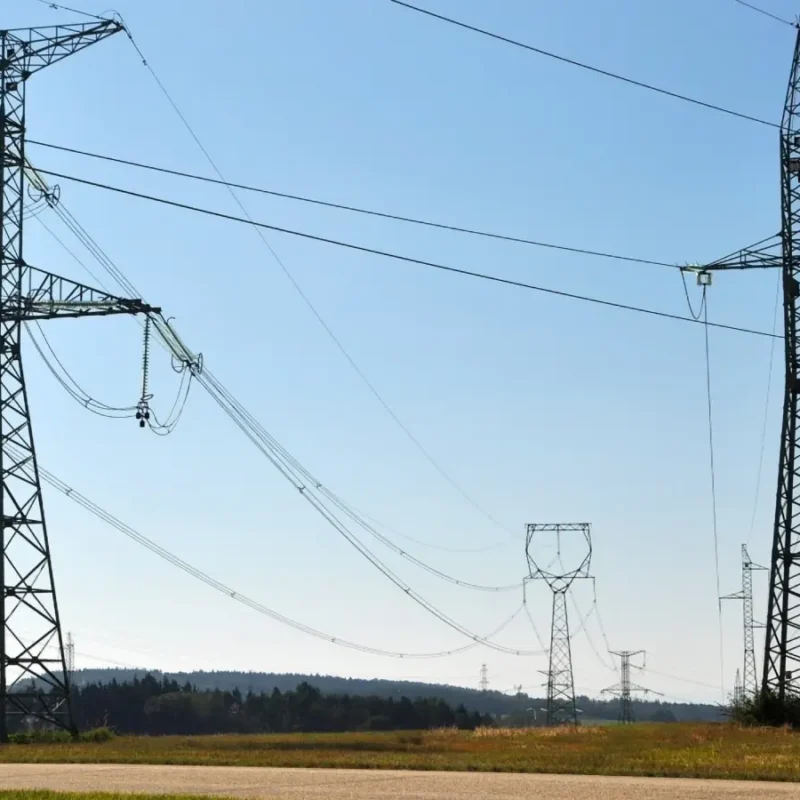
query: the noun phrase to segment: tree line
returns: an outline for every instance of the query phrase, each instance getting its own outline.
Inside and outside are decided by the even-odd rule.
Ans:
[[[283,692],[292,691],[301,683],[307,682],[326,694],[393,697],[397,703],[402,696],[410,698],[434,696],[444,701],[454,709],[461,705],[507,723],[509,716],[521,724],[533,724],[533,712],[527,709],[535,709],[540,718],[539,710],[547,704],[544,697],[522,693],[514,695],[491,690],[483,692],[465,687],[395,680],[348,678],[322,674],[225,671],[162,672],[158,670],[107,668],[103,669],[82,669],[76,672],[74,682],[78,684],[132,681],[135,676],[142,680],[148,673],[160,680],[166,676],[184,686],[187,682],[199,689],[232,691],[238,686],[242,692],[249,691],[271,693],[275,686]],[[664,721],[668,718],[680,721],[716,721],[720,719],[720,708],[714,704],[669,702],[664,700],[643,698],[636,701],[636,719]],[[619,713],[619,701],[613,698],[605,699],[580,696],[576,699],[585,716],[600,719],[616,720]]]
[[[237,688],[230,690],[200,690],[188,682],[182,685],[172,679],[147,676],[129,681],[74,686],[72,692],[73,711],[79,728],[84,730],[99,727],[109,727],[121,734],[180,735],[224,733],[294,732],[338,732],[368,730],[415,730],[451,726],[466,729],[493,724],[491,716],[469,711],[461,704],[454,708],[442,699],[421,697],[415,699],[341,694],[323,694],[319,689],[303,681],[292,691],[248,692],[244,694]]]

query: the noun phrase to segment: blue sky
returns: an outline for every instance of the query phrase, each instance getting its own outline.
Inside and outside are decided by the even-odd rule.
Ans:
[[[198,3],[142,2],[118,5],[148,59],[225,174],[232,180],[465,226],[676,263],[710,260],[779,230],[778,131],[633,88],[437,23],[380,0]],[[613,649],[646,649],[652,670],[708,685],[647,673],[640,681],[673,697],[718,700],[720,681],[701,328],[441,274],[271,233],[269,241],[338,337],[405,424],[470,496],[522,538],[527,521],[592,521],[599,606]],[[152,303],[163,306],[188,342],[257,418],[303,463],[349,502],[397,530],[449,548],[503,544],[480,554],[407,547],[438,568],[479,583],[513,583],[526,573],[523,545],[476,512],[421,456],[348,366],[252,230],[62,181],[62,200]],[[27,371],[41,463],[108,510],[193,563],[278,611],[339,636],[394,650],[425,651],[461,646],[466,641],[415,606],[313,514],[197,386],[177,432],[163,440],[140,432],[134,423],[92,417],[63,393],[29,347]],[[295,671],[477,683],[483,661],[494,689],[541,683],[546,661],[479,650],[437,661],[393,661],[342,650],[279,626],[197,584],[53,492],[46,493],[63,625],[76,634],[79,667],[114,661],[153,667]],[[426,7],[586,62],[770,120],[779,120],[793,45],[792,30],[726,0],[672,3],[431,0]],[[30,80],[29,137],[207,174],[208,165],[125,38],[120,35]],[[682,314],[686,312],[679,276],[666,268],[613,262],[421,229],[262,197],[244,197],[257,220],[557,288]],[[739,545],[749,536],[771,349],[767,339],[715,330],[711,333],[722,586],[739,588]],[[115,406],[137,401],[142,333],[127,319],[50,322],[48,332],[60,357],[90,393]],[[226,191],[30,147],[34,164],[235,213]],[[486,595],[443,584],[375,545],[376,551],[422,594],[476,632],[488,632],[519,605],[519,594]],[[773,326],[774,273],[718,275],[708,297],[711,319],[763,329]],[[778,346],[762,486],[750,555],[768,560],[781,381]],[[28,262],[92,283],[33,219],[25,232]],[[576,685],[593,692],[616,680],[581,633],[574,642]],[[19,0],[3,10],[6,27],[74,21],[31,0]],[[740,607],[725,608],[725,681],[740,662]],[[154,374],[155,407],[169,407],[178,382],[159,352]],[[522,616],[498,640],[512,647],[538,647]],[[530,593],[537,625],[549,629],[549,595],[542,586]],[[602,656],[604,640],[594,617],[586,628]],[[591,605],[591,589],[581,585],[575,596],[584,613]],[[765,581],[756,577],[756,610],[763,615]],[[792,14],[789,2],[773,0],[774,12]]]

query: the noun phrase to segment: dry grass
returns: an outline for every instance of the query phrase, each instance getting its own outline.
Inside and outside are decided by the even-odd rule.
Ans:
[[[643,724],[639,725],[526,730],[482,729],[471,733],[447,729],[421,732],[182,737],[119,737],[106,742],[19,744],[0,748],[0,762],[59,762],[216,765],[504,771],[745,779],[800,781],[800,734],[785,729],[745,728],[724,724]]]
[[[67,793],[38,790],[9,790],[0,792],[0,800],[201,800],[201,798],[178,795],[140,795],[113,793]],[[210,800],[209,796],[204,796],[203,800]]]

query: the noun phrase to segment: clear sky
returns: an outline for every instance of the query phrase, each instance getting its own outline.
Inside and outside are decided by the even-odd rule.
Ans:
[[[397,541],[439,569],[476,583],[513,584],[527,572],[522,537],[526,522],[591,521],[600,611],[613,649],[646,649],[652,672],[637,679],[671,697],[718,700],[720,683],[702,328],[430,271],[276,234],[267,237],[318,310],[399,417],[465,491],[520,538],[488,522],[435,471],[376,401],[323,331],[252,229],[62,182],[62,200],[152,303],[163,305],[187,341],[265,427],[335,492],[393,529],[443,547],[472,549],[505,542],[485,552],[450,553]],[[779,231],[778,131],[631,87],[427,19],[381,0],[121,2],[117,3],[148,59],[229,179],[470,227],[669,262],[708,261]],[[27,369],[40,462],[96,502],[185,559],[275,610],[341,637],[392,650],[431,651],[469,643],[413,604],[316,516],[197,386],[179,428],[164,439],[140,432],[135,423],[92,417],[65,394],[28,347]],[[51,490],[45,492],[64,628],[75,632],[79,667],[116,662],[168,669],[243,669],[422,679],[476,685],[485,661],[493,689],[540,685],[546,661],[477,649],[448,659],[402,662],[347,651],[280,626],[193,581]],[[428,0],[426,7],[577,59],[766,119],[779,121],[793,46],[792,30],[727,0],[643,2]],[[28,87],[29,137],[206,174],[209,166],[125,38],[119,35],[32,78]],[[243,197],[255,219],[551,287],[685,314],[679,274],[661,267],[613,262],[406,226],[267,198]],[[722,589],[740,587],[740,544],[750,536],[770,354],[770,340],[713,329],[711,336]],[[115,406],[137,402],[142,330],[126,319],[49,322],[48,331],[59,357],[91,394]],[[226,191],[30,147],[34,164],[236,213]],[[490,595],[449,586],[369,542],[417,590],[467,627],[485,634],[520,605],[520,592]],[[708,296],[712,320],[769,330],[772,326],[776,273],[719,274]],[[750,545],[754,560],[768,561],[776,464],[782,358],[777,346],[760,501]],[[592,652],[605,646],[595,617],[574,640],[575,681],[580,690],[596,692],[617,678]],[[26,231],[26,258],[33,265],[92,282],[33,218]],[[31,0],[3,4],[3,27],[79,21]],[[741,606],[725,607],[725,680],[729,687],[741,658]],[[156,410],[169,408],[178,380],[158,350],[153,382]],[[530,626],[521,615],[497,640],[507,646],[538,649]],[[550,594],[539,586],[531,591],[532,612],[541,631],[549,630]],[[756,611],[763,618],[766,580],[756,576]],[[584,614],[591,606],[591,588],[584,584],[574,594]],[[764,0],[776,13],[793,14],[789,0]],[[104,12],[104,3],[83,0],[86,11]],[[41,218],[69,239],[52,213]]]

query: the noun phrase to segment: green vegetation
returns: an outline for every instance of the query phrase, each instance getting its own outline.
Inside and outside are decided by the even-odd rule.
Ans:
[[[448,727],[471,730],[493,722],[491,717],[467,710],[464,706],[453,707],[437,697],[400,698],[327,694],[304,682],[293,691],[280,692],[276,687],[269,693],[211,690],[201,691],[188,683],[182,686],[174,680],[147,675],[141,680],[135,678],[130,682],[76,686],[72,693],[72,708],[79,731],[101,723],[120,734],[139,735],[199,735],[233,733],[245,734],[272,733],[412,730]],[[102,729],[91,734],[102,739]]]
[[[69,743],[73,741],[73,735],[66,731],[59,730],[55,731],[35,731],[28,733],[15,733],[10,736],[10,741],[15,744],[48,744]],[[85,742],[103,742],[108,741],[116,735],[108,726],[80,732],[78,741]]]
[[[728,712],[729,718],[735,723],[746,726],[760,726],[764,725],[777,726],[789,726],[796,729],[800,726],[800,698],[792,697],[781,703],[775,694],[769,692],[765,694],[759,693],[751,697],[743,697],[732,704]]]
[[[168,673],[142,669],[105,668],[79,670],[75,676],[75,687],[82,689],[91,685],[130,684],[137,678],[142,682],[150,674],[161,684],[165,679],[182,687],[189,686],[199,691],[217,691],[231,693],[238,689],[244,695],[250,693],[271,695],[276,688],[282,693],[292,692],[304,682],[326,695],[416,699],[435,697],[455,709],[461,704],[472,712],[503,716],[503,724],[525,726],[531,723],[528,708],[544,706],[546,699],[522,693],[513,695],[491,690],[485,692],[467,687],[396,680],[348,678],[319,674],[219,671],[208,672],[202,671]],[[717,704],[677,703],[645,699],[635,700],[636,718],[642,721],[664,721],[650,718],[669,711],[678,722],[721,722],[720,710]],[[578,696],[578,704],[585,716],[617,722],[620,702],[615,698],[602,699]],[[93,718],[86,724],[95,725],[99,718]],[[180,731],[180,733],[192,733],[197,731]]]
[[[666,724],[641,723],[633,725],[546,729],[480,728],[472,732],[447,729],[419,732],[378,732],[321,734],[223,735],[184,737],[117,737],[105,742],[13,744],[0,749],[0,762],[62,762],[314,767],[505,771],[800,781],[800,736],[785,728],[759,728],[717,723],[695,724],[682,723]]]

